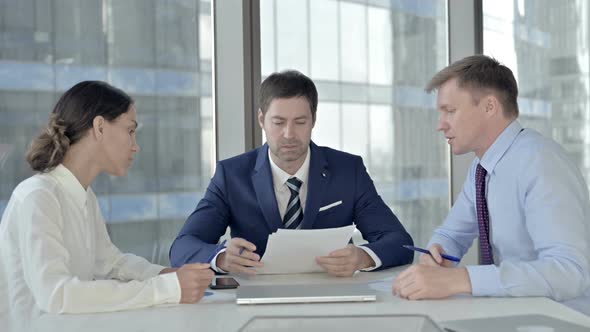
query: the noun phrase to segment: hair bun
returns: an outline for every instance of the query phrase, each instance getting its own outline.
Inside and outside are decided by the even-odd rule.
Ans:
[[[43,172],[52,169],[62,162],[66,152],[70,145],[70,139],[67,137],[66,132],[67,127],[64,121],[56,114],[52,113],[48,124],[44,131],[36,138],[32,141],[31,146],[27,154],[27,160],[32,168],[34,170]]]
[[[50,120],[46,130],[48,135],[61,141],[61,137],[66,137],[67,139],[66,131],[67,125],[66,127],[65,121],[62,120],[57,114],[53,113],[52,113],[50,117]]]

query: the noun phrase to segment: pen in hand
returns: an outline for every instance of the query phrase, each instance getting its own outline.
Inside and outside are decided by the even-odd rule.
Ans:
[[[417,247],[409,245],[403,245],[404,248],[415,251],[427,254],[431,256],[433,256],[432,255],[429,250],[422,248]],[[442,253],[440,254],[442,258],[455,262],[460,262],[460,258]]]

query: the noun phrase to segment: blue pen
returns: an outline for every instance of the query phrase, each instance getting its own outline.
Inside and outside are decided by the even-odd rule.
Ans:
[[[423,253],[428,254],[432,256],[429,250],[413,246],[407,245],[403,245],[403,247],[410,250],[417,251]],[[460,262],[460,258],[453,256],[445,254],[441,254],[441,257],[448,260],[456,262]]]
[[[213,260],[213,259],[221,250],[225,248],[225,246],[226,240],[223,241],[217,245],[214,251],[211,255],[206,262],[209,263]]]

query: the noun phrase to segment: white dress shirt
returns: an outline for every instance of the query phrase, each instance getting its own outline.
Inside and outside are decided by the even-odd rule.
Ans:
[[[302,183],[299,193],[299,197],[303,213],[305,213],[305,208],[308,184],[310,160],[310,156],[311,152],[308,146],[307,155],[302,165],[292,176],[283,170],[273,161],[270,153],[270,149],[268,149],[268,157],[270,164],[271,171],[273,179],[273,185],[281,220],[284,218],[290,197],[291,193],[286,183],[289,178],[294,177],[298,178]],[[381,261],[377,255],[369,248],[364,246],[356,246],[362,249],[372,258],[376,265],[361,271],[370,271],[376,269],[382,265]],[[222,273],[227,273],[215,265],[218,255],[225,251],[225,249],[223,249],[214,257],[211,263],[212,270]]]
[[[91,189],[85,190],[74,175],[64,165],[59,165],[52,171],[35,175],[19,184],[12,195],[0,223],[0,313],[22,317],[39,315],[42,311],[52,313],[85,313],[113,311],[150,306],[158,304],[179,302],[181,293],[176,273],[157,275],[165,267],[152,264],[142,258],[129,254],[122,254],[111,242],[95,195]]]

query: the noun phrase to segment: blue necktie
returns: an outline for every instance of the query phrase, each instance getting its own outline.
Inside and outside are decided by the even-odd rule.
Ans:
[[[292,177],[287,180],[286,184],[289,189],[291,194],[283,221],[284,228],[289,229],[296,229],[300,224],[303,219],[303,213],[300,200],[299,193],[302,183],[302,181],[295,177]]]

